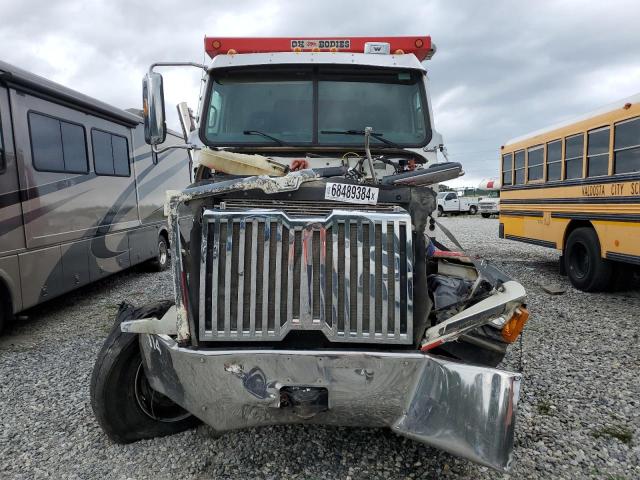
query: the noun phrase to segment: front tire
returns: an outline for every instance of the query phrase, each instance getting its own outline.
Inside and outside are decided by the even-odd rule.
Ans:
[[[601,291],[607,288],[611,279],[612,273],[612,266],[610,262],[601,258],[600,254],[601,250],[597,234],[593,228],[581,227],[572,231],[567,240],[564,254],[565,270],[573,286],[578,289],[587,292],[594,292]]]
[[[200,421],[181,407],[150,387],[144,371],[137,334],[124,333],[120,331],[120,324],[126,320],[154,317],[159,318],[172,306],[172,301],[160,301],[138,308],[125,303],[121,304],[114,326],[98,355],[91,378],[90,394],[92,408],[98,422],[109,438],[118,443],[128,443],[143,439],[174,434],[196,426]]]
[[[440,217],[444,216],[444,210],[442,206],[438,206],[438,216]]]
[[[469,207],[469,214],[471,215],[475,215],[477,212],[477,207],[473,205]]]
[[[481,216],[484,218],[488,218],[492,215],[489,213],[481,213]]]

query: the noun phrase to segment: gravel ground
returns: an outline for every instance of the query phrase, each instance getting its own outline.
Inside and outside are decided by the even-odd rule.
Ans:
[[[235,432],[214,438],[206,426],[174,436],[122,446],[111,443],[96,424],[89,403],[89,379],[95,357],[108,332],[119,303],[124,300],[137,304],[172,296],[169,273],[147,273],[141,268],[127,271],[33,310],[27,319],[12,325],[0,342],[0,478],[367,478],[580,478],[627,479],[640,478],[640,346],[640,292],[637,288],[606,294],[585,294],[570,287],[558,271],[556,251],[497,239],[497,219],[456,217],[442,219],[470,252],[491,260],[522,283],[528,289],[531,317],[524,334],[522,357],[524,384],[519,406],[514,466],[509,476],[500,474],[382,430],[302,426],[272,427]],[[520,369],[521,349],[513,346],[503,365],[505,369]],[[546,282],[566,285],[566,293],[552,297],[539,287]],[[602,328],[608,323],[616,329]]]

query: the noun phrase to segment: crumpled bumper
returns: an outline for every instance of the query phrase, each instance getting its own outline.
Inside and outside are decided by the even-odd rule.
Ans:
[[[520,375],[491,368],[468,365],[421,353],[393,352],[248,350],[196,350],[179,347],[170,336],[142,334],[140,340],[147,375],[153,388],[163,393],[217,430],[226,430],[285,423],[315,423],[350,426],[389,427],[397,433],[484,465],[500,470],[507,470],[511,461],[516,411],[520,385]],[[301,418],[291,409],[280,405],[280,389],[293,386],[322,387],[328,391],[328,409],[308,419]]]

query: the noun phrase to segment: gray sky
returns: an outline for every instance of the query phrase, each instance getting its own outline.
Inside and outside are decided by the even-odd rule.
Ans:
[[[87,0],[1,0],[0,58],[121,108],[140,107],[141,79],[150,64],[157,61],[203,61],[203,35],[252,36],[403,35],[430,34],[438,49],[434,59],[428,62],[436,129],[442,133],[452,160],[463,162],[467,174],[461,183],[472,186],[484,177],[497,176],[499,146],[509,139],[585,112],[640,91],[640,4],[637,0],[581,1],[439,1],[417,0],[351,2],[343,0],[302,1],[264,0],[189,2],[122,0],[95,1]],[[171,106],[186,99],[194,108],[198,99],[199,77],[196,71],[184,69],[165,72],[166,101],[174,122],[178,122]]]

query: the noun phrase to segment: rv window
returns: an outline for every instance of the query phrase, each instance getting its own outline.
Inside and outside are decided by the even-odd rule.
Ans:
[[[94,160],[94,166],[96,174],[100,175],[119,176],[130,176],[128,145],[127,138],[95,129],[92,129],[92,145]]]
[[[43,171],[66,173],[88,173],[87,153],[84,126],[65,121],[39,113],[29,112],[28,116],[31,144],[33,166],[36,170]]]
[[[0,173],[2,173],[5,171],[5,167],[4,150],[3,137],[1,121],[0,122]]]

